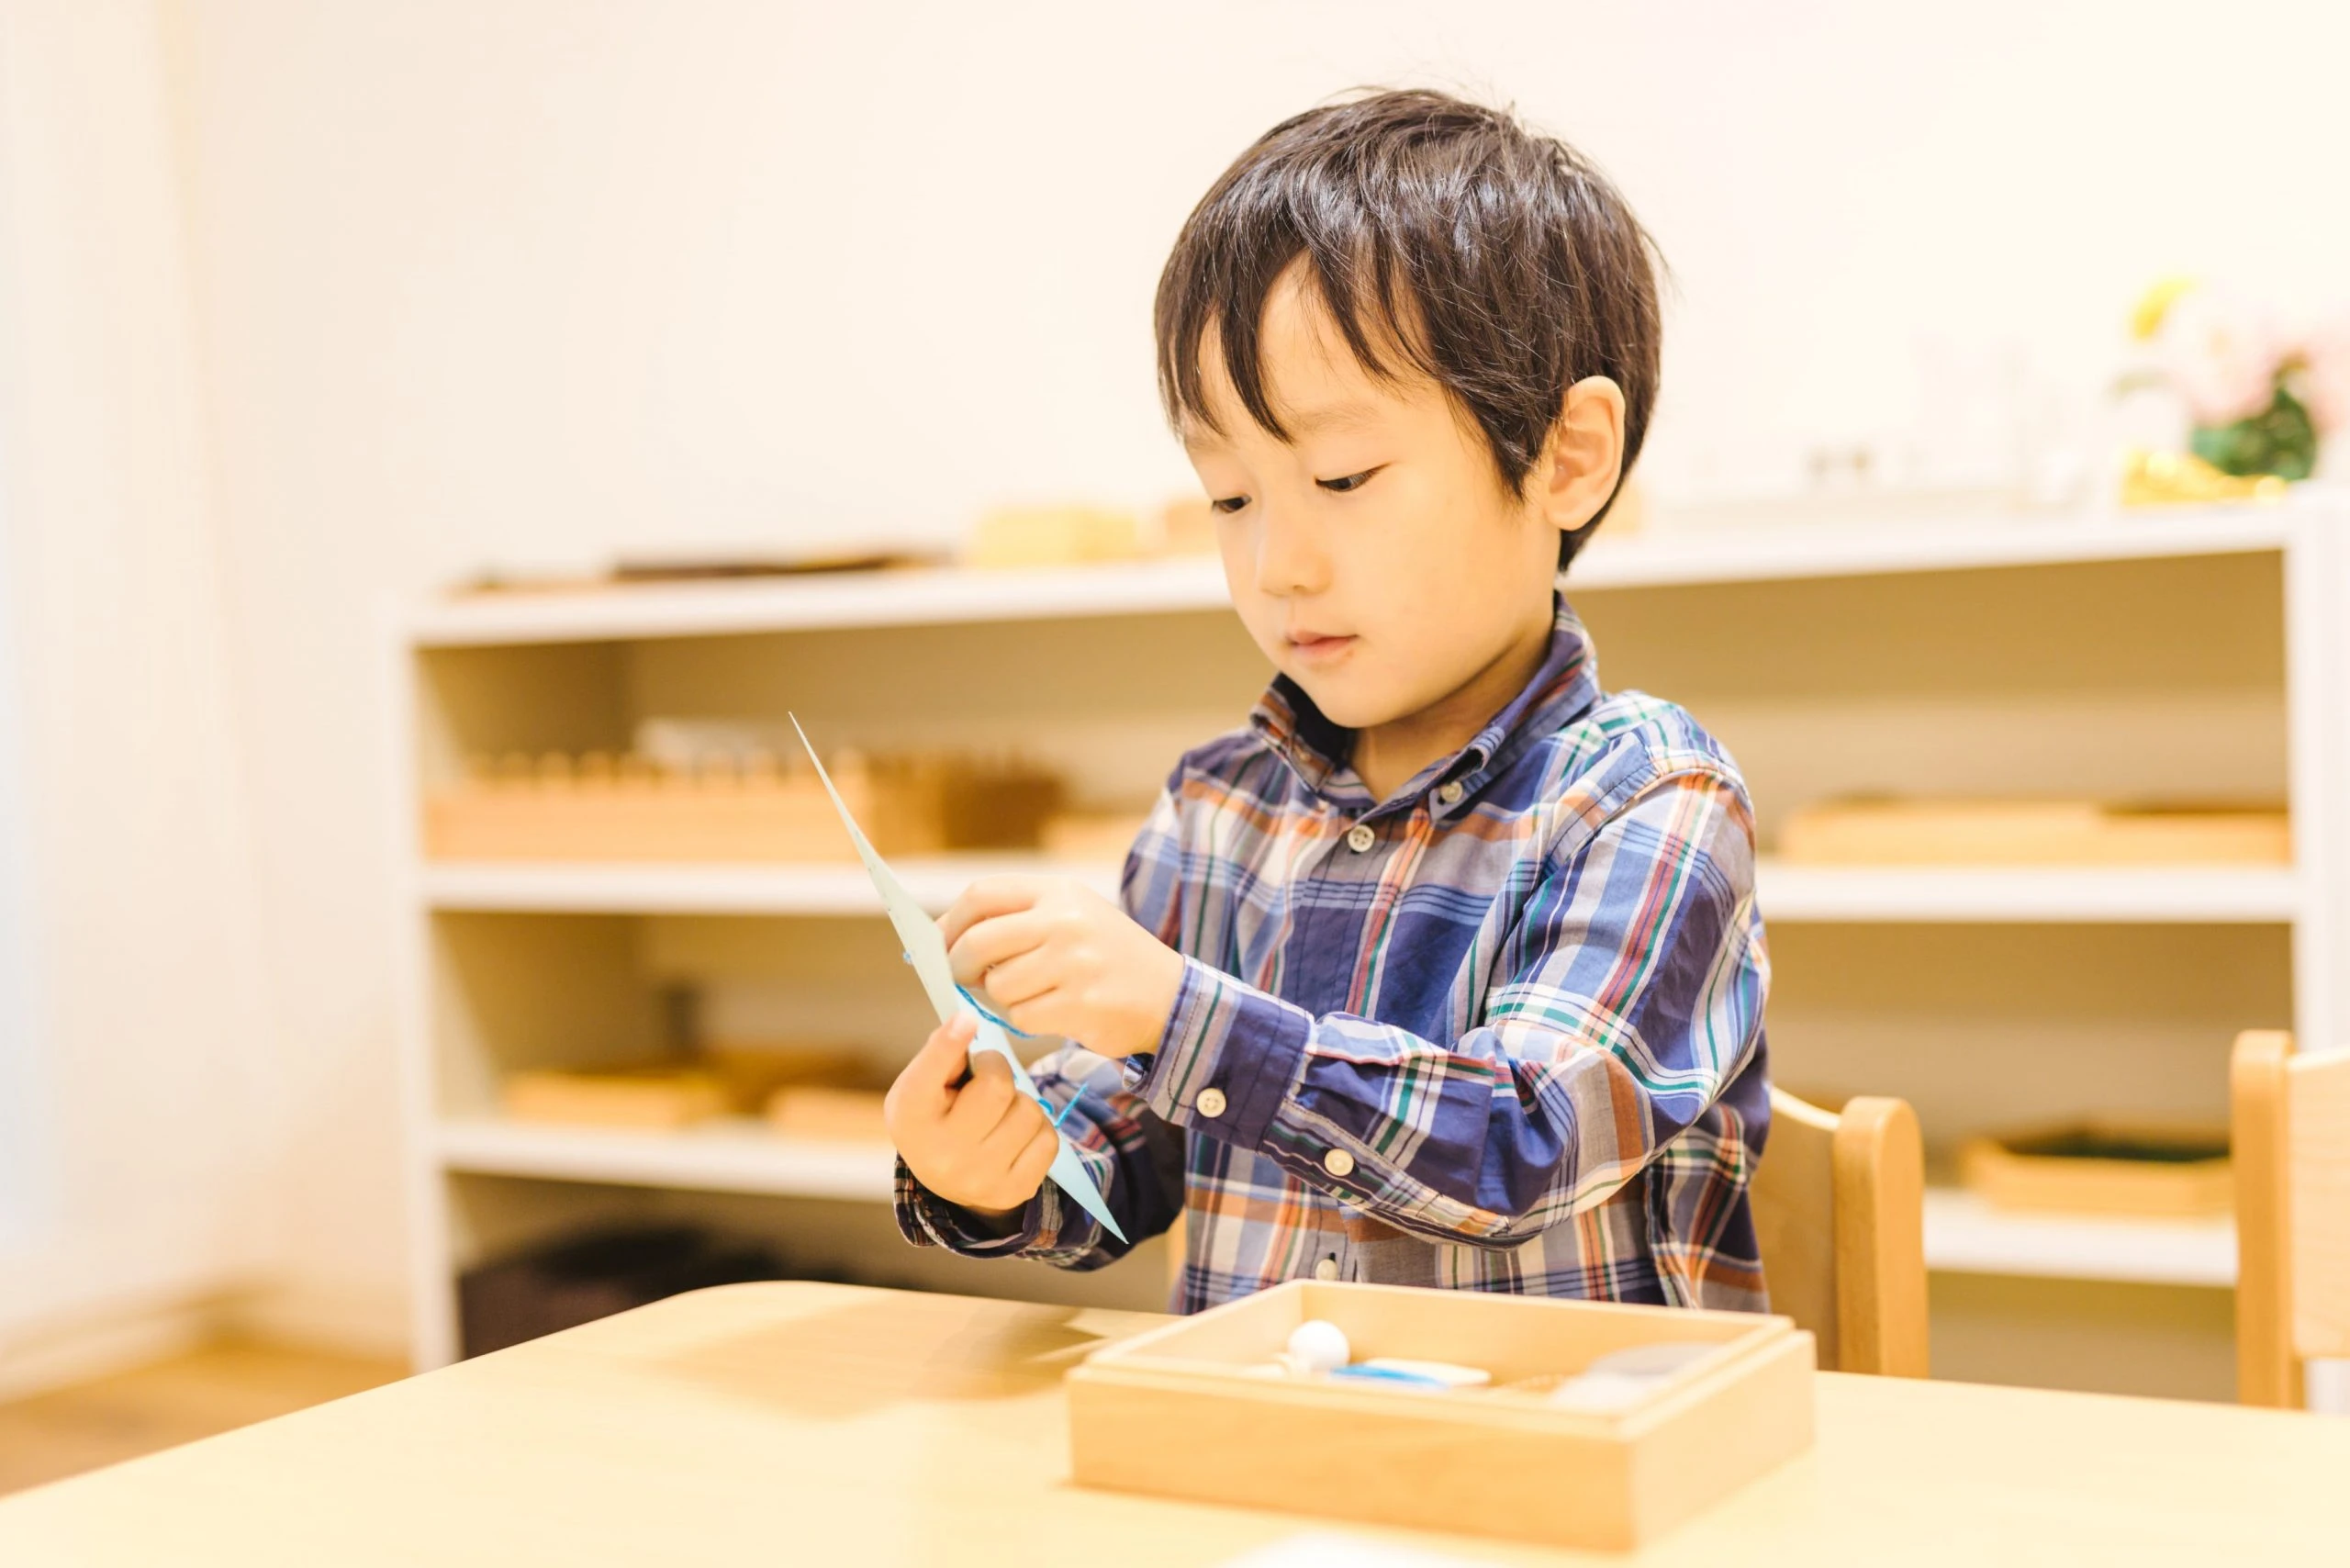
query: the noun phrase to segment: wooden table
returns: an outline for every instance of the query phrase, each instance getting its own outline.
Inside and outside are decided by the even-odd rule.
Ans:
[[[780,1282],[701,1292],[295,1415],[0,1501],[0,1563],[33,1568],[125,1565],[606,1564],[798,1565],[907,1563],[1137,1568],[1205,1564],[1325,1525],[1290,1517],[1080,1491],[1069,1484],[1059,1375],[1101,1341],[1158,1321],[1148,1316]],[[2350,1562],[2350,1520],[2337,1500],[2350,1476],[2350,1420],[2221,1406],[1823,1374],[1817,1450],[1637,1556],[1585,1558],[1449,1535],[1365,1530],[1393,1545],[1480,1562],[1585,1561],[1748,1568],[1776,1563]],[[1496,1470],[1495,1484],[1539,1484]]]

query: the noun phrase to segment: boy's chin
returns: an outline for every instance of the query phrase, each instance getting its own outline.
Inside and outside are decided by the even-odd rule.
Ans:
[[[1316,709],[1328,722],[1348,730],[1363,730],[1387,723],[1409,711],[1409,703],[1400,694],[1380,689],[1373,682],[1339,677],[1291,674],[1291,678],[1313,701]]]

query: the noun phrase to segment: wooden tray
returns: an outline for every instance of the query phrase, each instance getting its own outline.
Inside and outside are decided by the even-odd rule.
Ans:
[[[2185,806],[2130,808],[2086,801],[1848,801],[1819,804],[1792,814],[1780,832],[1779,856],[1792,863],[1863,865],[2162,865],[2208,863],[2283,865],[2292,861],[2289,819],[2283,810],[2208,809]]]
[[[1070,1374],[1068,1388],[1074,1476],[1082,1484],[1232,1505],[1587,1548],[1628,1549],[1651,1540],[1807,1449],[1812,1441],[1814,1339],[1780,1316],[1568,1302],[1465,1292],[1302,1281],[1287,1283],[1101,1350]],[[1280,1351],[1296,1325],[1326,1318],[1347,1333],[1357,1358],[1393,1355],[1483,1366],[1499,1384],[1578,1372],[1601,1355],[1652,1343],[1698,1341],[1717,1347],[1628,1408],[1606,1414],[1557,1407],[1540,1394],[1500,1387],[1435,1393],[1360,1383],[1266,1380],[1247,1371]]]
[[[508,1073],[501,1085],[501,1106],[508,1116],[521,1121],[646,1130],[674,1130],[727,1114],[731,1107],[726,1087],[715,1074],[694,1068],[665,1065],[606,1070],[543,1070]]]
[[[1962,1184],[1998,1208],[2111,1214],[2154,1217],[2197,1217],[2228,1214],[2233,1206],[2232,1175],[2225,1128],[2086,1121],[1964,1142],[1958,1152]]]
[[[756,1112],[797,1088],[823,1085],[825,1092],[848,1093],[867,1070],[862,1057],[848,1048],[803,1045],[711,1046],[689,1058],[601,1068],[528,1070],[507,1073],[500,1087],[504,1114],[518,1120],[653,1130],[671,1130],[719,1116]]]
[[[890,1138],[883,1116],[885,1092],[877,1090],[799,1084],[778,1088],[766,1103],[765,1114],[771,1127],[780,1135],[818,1140],[887,1144]]]

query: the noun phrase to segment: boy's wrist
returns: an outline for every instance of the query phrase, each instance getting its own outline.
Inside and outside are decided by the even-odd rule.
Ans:
[[[1315,1020],[1305,1010],[1258,990],[1194,958],[1186,958],[1180,989],[1156,1056],[1136,1061],[1132,1084],[1161,1119],[1241,1147],[1254,1147],[1261,1140],[1301,1078]]]

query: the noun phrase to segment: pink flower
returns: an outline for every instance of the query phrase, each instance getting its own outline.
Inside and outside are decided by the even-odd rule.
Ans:
[[[2350,420],[2350,316],[2339,316],[2311,331],[2302,352],[2303,366],[2297,388],[2321,434],[2332,434]]]
[[[2271,316],[2254,303],[2216,286],[2201,285],[2178,296],[2165,313],[2152,346],[2154,359],[2199,426],[2223,426],[2264,410],[2273,398],[2276,377],[2286,348]]]

